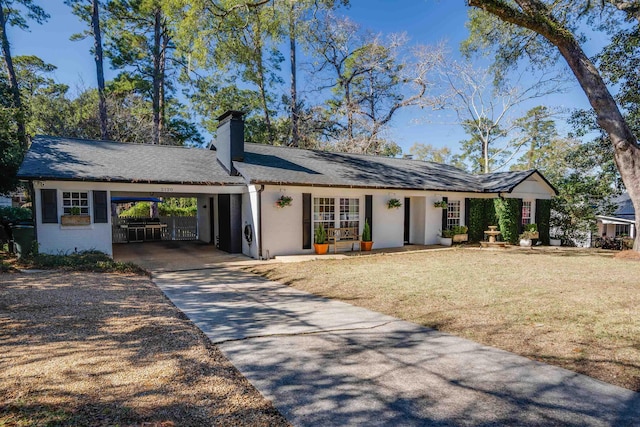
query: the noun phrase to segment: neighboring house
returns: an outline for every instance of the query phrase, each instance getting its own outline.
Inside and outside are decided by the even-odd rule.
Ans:
[[[0,195],[0,207],[11,207],[12,205],[12,198],[7,196]]]
[[[633,205],[629,195],[625,193],[613,199],[612,203],[617,206],[614,212],[611,216],[597,215],[596,222],[598,229],[598,237],[627,237],[636,238],[635,219],[635,213]]]
[[[537,200],[553,198],[554,188],[536,170],[473,175],[448,165],[405,159],[316,151],[245,143],[242,113],[229,112],[220,117],[215,149],[208,150],[166,146],[131,144],[41,136],[35,138],[18,173],[20,179],[29,181],[34,194],[37,238],[42,252],[53,253],[94,248],[112,255],[112,211],[108,206],[115,197],[198,197],[198,240],[217,244],[220,249],[232,253],[243,253],[256,259],[280,255],[313,253],[313,231],[320,222],[327,227],[357,227],[361,232],[366,218],[371,226],[375,248],[401,247],[406,243],[421,244],[437,244],[440,229],[466,224],[468,201],[473,198],[516,198],[522,200],[522,223],[535,221]],[[74,206],[90,218],[87,224],[78,226],[62,225],[60,220]],[[278,207],[276,203],[284,195],[292,198],[291,206]],[[398,209],[389,209],[387,203],[391,198],[399,199],[403,205]],[[448,200],[447,209],[434,207],[434,202]]]

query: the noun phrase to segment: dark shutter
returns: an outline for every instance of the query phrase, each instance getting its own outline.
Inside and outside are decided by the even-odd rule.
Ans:
[[[443,231],[447,229],[447,222],[448,208],[443,208],[442,211],[442,225],[441,230]],[[448,202],[448,198],[446,197],[442,197],[442,201],[447,202]]]
[[[57,190],[53,189],[41,189],[42,218],[42,223],[58,223],[57,206]]]
[[[365,219],[368,223],[370,227],[372,239],[374,234],[372,218],[372,195],[365,195]]]
[[[471,199],[469,198],[465,198],[464,201],[465,206],[464,207],[464,216],[461,223],[468,227],[469,227],[470,210],[471,204]]]
[[[302,193],[302,221],[303,249],[311,249],[312,240],[311,227],[311,193]]]
[[[108,223],[108,214],[107,191],[97,191],[93,190],[93,203],[94,223]]]

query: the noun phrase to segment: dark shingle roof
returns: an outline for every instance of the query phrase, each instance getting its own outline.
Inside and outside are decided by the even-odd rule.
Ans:
[[[247,143],[243,162],[233,162],[241,176],[230,176],[217,160],[215,151],[202,149],[110,142],[43,136],[38,136],[34,140],[18,173],[21,179],[42,179],[196,184],[241,184],[246,183],[265,184],[395,189],[407,189],[464,192],[509,192],[537,171],[504,172],[481,175],[473,175],[452,166],[415,160],[299,149]]]
[[[199,184],[244,184],[244,178],[231,176],[217,163],[215,151],[179,147],[121,143],[45,136],[36,136],[18,172],[18,177],[25,179],[46,179],[102,181],[166,183]]]
[[[630,220],[635,220],[635,211],[632,202],[628,193],[625,193],[615,198],[614,198],[612,202],[617,205],[616,211],[614,212],[613,216]]]
[[[237,170],[252,183],[295,184],[326,186],[350,186],[364,188],[409,189],[463,192],[509,192],[536,172],[535,170],[474,175],[452,166],[437,163],[395,158],[297,149],[256,144],[245,144],[245,161],[233,163]]]

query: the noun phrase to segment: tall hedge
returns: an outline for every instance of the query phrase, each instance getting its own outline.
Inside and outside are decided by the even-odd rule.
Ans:
[[[539,235],[541,242],[545,245],[549,245],[550,233],[550,224],[551,204],[551,200],[537,199],[536,202],[536,221],[538,228]]]
[[[484,231],[488,230],[488,225],[497,225],[497,221],[493,199],[469,199],[469,216],[467,219],[468,232],[470,241],[480,241],[484,240]]]
[[[515,245],[518,242],[519,236],[518,230],[519,226],[518,219],[521,212],[520,209],[520,199],[508,199],[494,199],[494,205],[499,227],[503,240]]]

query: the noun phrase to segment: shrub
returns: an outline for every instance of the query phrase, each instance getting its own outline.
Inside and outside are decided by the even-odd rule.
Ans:
[[[365,221],[363,229],[362,238],[363,241],[368,242],[372,240],[370,227],[367,219],[365,217]]]
[[[495,210],[501,234],[504,240],[512,244],[517,244],[519,235],[518,230],[519,227],[518,220],[520,214],[520,206],[519,199],[508,199],[494,199]]]
[[[314,242],[317,244],[325,244],[327,240],[327,234],[322,223],[320,223],[316,228],[314,234]]]
[[[17,207],[0,207],[0,219],[5,218],[11,222],[15,222],[32,221],[32,212],[30,209]]]
[[[19,264],[23,267],[46,269],[60,269],[74,271],[113,272],[143,274],[147,274],[145,270],[132,263],[124,263],[115,261],[107,255],[99,251],[91,250],[68,254],[58,254],[54,255],[41,253],[20,259]]]

